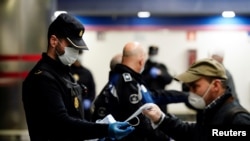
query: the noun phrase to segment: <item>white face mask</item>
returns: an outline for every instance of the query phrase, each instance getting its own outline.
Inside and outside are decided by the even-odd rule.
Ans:
[[[81,61],[82,58],[81,55],[78,55],[77,60],[80,61]]]
[[[64,65],[72,65],[77,59],[79,55],[79,50],[75,49],[71,47],[65,47],[65,53],[62,55],[60,55],[57,53],[60,60]]]
[[[188,101],[194,108],[202,110],[203,109],[207,106],[206,105],[204,98],[209,92],[211,88],[212,84],[212,82],[207,89],[202,97],[192,92],[189,92]]]
[[[157,62],[158,61],[158,57],[155,55],[151,56],[149,58],[151,62]]]

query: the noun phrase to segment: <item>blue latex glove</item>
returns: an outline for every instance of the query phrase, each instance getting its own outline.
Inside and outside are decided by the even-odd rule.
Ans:
[[[160,76],[161,70],[155,67],[154,67],[150,69],[150,75],[154,78],[156,78],[159,74]]]
[[[87,99],[85,99],[84,98],[83,103],[84,110],[86,110],[90,109],[91,105],[91,100]]]
[[[122,139],[123,138],[129,134],[134,130],[134,127],[130,126],[128,122],[115,122],[110,124],[109,125],[108,130],[110,138],[114,138],[118,140]]]

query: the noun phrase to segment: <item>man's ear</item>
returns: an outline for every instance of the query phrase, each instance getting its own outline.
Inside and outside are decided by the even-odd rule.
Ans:
[[[221,80],[217,79],[215,79],[213,83],[214,85],[214,91],[218,92],[219,91],[219,87],[221,87]]]
[[[141,66],[145,65],[143,64],[144,62],[143,57],[140,57],[139,62],[140,66]]]
[[[50,41],[50,45],[53,49],[54,48],[56,47],[58,43],[58,39],[55,35],[51,35],[49,41]]]

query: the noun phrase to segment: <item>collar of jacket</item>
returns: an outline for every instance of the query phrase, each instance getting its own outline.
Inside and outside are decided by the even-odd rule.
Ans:
[[[232,95],[228,89],[226,89],[225,93],[221,96],[216,99],[206,107],[205,111],[209,111],[211,109],[216,109],[216,108],[221,106],[222,105],[231,97],[232,97]]]
[[[40,61],[47,63],[51,68],[57,72],[69,73],[68,72],[70,71],[70,67],[63,64],[59,61],[57,60],[55,60],[51,58],[46,54],[48,53],[42,53],[42,60]]]
[[[127,66],[122,64],[117,64],[114,69],[114,72],[121,73],[119,74],[125,73],[129,73],[134,79],[140,83],[143,83],[144,84],[141,74],[136,72]]]

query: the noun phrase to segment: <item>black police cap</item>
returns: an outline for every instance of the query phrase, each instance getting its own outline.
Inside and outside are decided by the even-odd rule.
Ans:
[[[85,31],[85,29],[81,22],[77,20],[77,19],[70,15],[65,13],[64,13],[62,14],[61,14],[51,23],[49,27],[48,34],[49,36],[54,34],[59,37],[64,38],[66,38],[72,45],[74,47],[77,49],[82,50],[88,50],[88,48],[86,45],[86,44],[82,38],[83,35]]]
[[[158,47],[153,45],[148,47],[150,48],[149,49],[148,54],[150,55],[154,55],[158,54]]]

